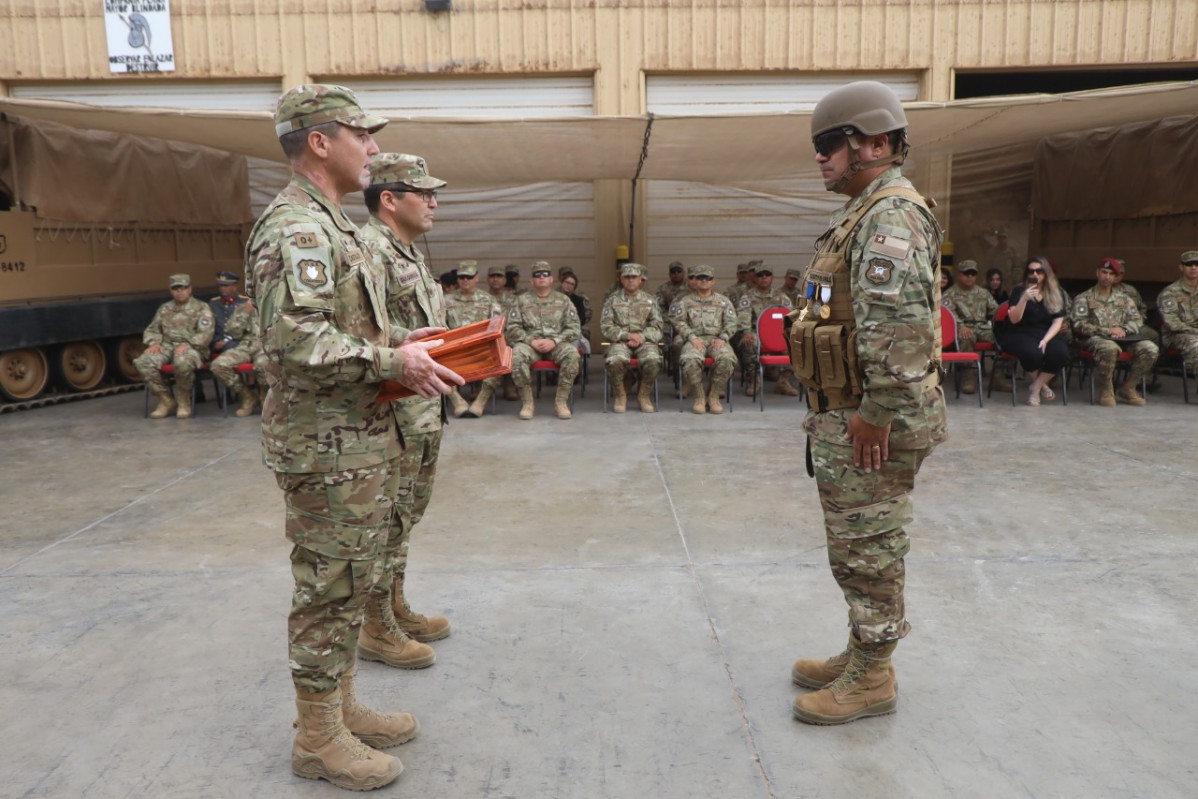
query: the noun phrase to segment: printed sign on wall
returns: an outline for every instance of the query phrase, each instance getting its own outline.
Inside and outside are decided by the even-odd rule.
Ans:
[[[105,18],[110,72],[120,73],[169,72],[175,69],[168,0],[104,0]]]

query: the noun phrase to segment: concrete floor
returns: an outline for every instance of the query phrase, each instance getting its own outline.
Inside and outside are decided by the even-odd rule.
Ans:
[[[671,393],[657,415],[601,413],[598,368],[572,422],[553,419],[547,391],[532,422],[517,421],[515,404],[500,402],[499,415],[450,425],[432,505],[413,539],[410,593],[418,610],[448,614],[455,627],[432,668],[414,673],[363,663],[360,694],[377,708],[413,710],[423,725],[417,740],[396,750],[407,771],[379,795],[475,799],[922,797],[1193,797],[1198,769],[1196,525],[1198,405],[1184,405],[1176,378],[1143,409],[1090,407],[1078,391],[1071,406],[1014,407],[997,395],[981,410],[970,399],[950,400],[951,439],[924,465],[917,497],[907,599],[913,631],[896,653],[902,689],[898,714],[834,728],[807,727],[791,717],[793,658],[837,653],[845,638],[843,601],[827,570],[814,484],[804,474],[795,401],[769,395],[765,414],[743,399],[722,418],[680,414]],[[0,640],[9,677],[0,684],[0,795],[7,797],[297,797],[345,795],[329,785],[295,778],[288,767],[293,702],[284,646],[290,584],[280,491],[260,463],[255,419],[221,419],[210,402],[191,420],[142,421],[139,393],[1,416]]]

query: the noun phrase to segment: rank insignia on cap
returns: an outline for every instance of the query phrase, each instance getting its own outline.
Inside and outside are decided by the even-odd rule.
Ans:
[[[875,284],[881,285],[889,282],[891,277],[894,266],[891,262],[881,258],[874,258],[869,261],[868,268],[865,275],[866,279]]]
[[[326,266],[323,262],[316,260],[306,259],[300,261],[297,265],[297,269],[299,280],[306,285],[315,288],[322,287],[327,283]]]

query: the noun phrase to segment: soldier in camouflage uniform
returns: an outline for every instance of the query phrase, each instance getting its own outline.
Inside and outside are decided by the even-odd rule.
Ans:
[[[196,370],[200,369],[207,358],[214,331],[214,319],[211,311],[205,303],[193,298],[189,274],[176,274],[169,277],[172,300],[160,306],[142,337],[147,349],[132,362],[159,402],[149,418],[161,419],[177,408],[177,418],[186,419],[192,415],[191,400]],[[177,402],[171,397],[170,390],[161,373],[161,367],[168,364],[173,365],[178,394]]]
[[[685,279],[685,269],[683,263],[675,260],[669,264],[668,270],[669,278],[657,288],[655,296],[663,318],[668,314],[669,308],[676,297],[687,290]]]
[[[570,419],[569,398],[580,368],[580,358],[576,343],[581,335],[579,318],[573,302],[563,293],[553,290],[553,273],[547,261],[536,261],[532,267],[532,290],[517,295],[509,316],[507,339],[513,350],[512,375],[522,403],[519,418],[527,420],[533,417],[535,406],[531,383],[531,365],[538,360],[551,360],[559,367],[558,382],[554,408],[558,419]]]
[[[655,298],[640,290],[645,278],[645,266],[627,261],[620,267],[620,279],[623,290],[607,299],[601,312],[600,330],[603,339],[611,343],[605,356],[605,364],[613,389],[614,397],[613,410],[617,413],[625,413],[627,400],[625,380],[631,359],[637,359],[640,380],[638,403],[642,412],[654,412],[653,397],[653,385],[661,369],[663,358],[661,348],[664,324]]]
[[[509,327],[512,319],[512,310],[516,296],[516,292],[508,287],[505,267],[495,266],[488,269],[488,292],[500,305],[507,318]],[[502,377],[503,393],[503,399],[511,401],[519,398],[511,373]],[[518,268],[513,265],[508,266],[517,270],[516,274],[518,277]]]
[[[1194,374],[1198,374],[1198,249],[1182,253],[1179,267],[1182,278],[1167,287],[1158,295],[1157,304],[1162,320],[1164,344],[1180,351],[1187,369]]]
[[[443,432],[441,399],[416,396],[391,401],[403,446],[399,463],[400,477],[383,558],[382,577],[372,593],[358,644],[358,656],[404,669],[423,668],[433,664],[436,653],[426,644],[450,635],[450,623],[442,616],[427,617],[412,610],[404,592],[411,530],[421,519],[431,498]],[[446,328],[446,317],[442,291],[413,242],[432,229],[437,206],[436,191],[446,183],[429,175],[424,159],[414,155],[388,153],[375,156],[369,165],[370,183],[363,194],[370,217],[361,234],[386,273],[386,303],[393,346],[401,345],[405,331],[431,327]]]
[[[454,329],[504,315],[499,303],[490,293],[477,290],[478,282],[478,268],[476,260],[460,261],[457,271],[457,290],[447,295],[445,299],[447,323],[449,328]],[[482,416],[487,402],[501,383],[501,378],[495,377],[482,381],[477,394],[469,405],[456,389],[449,395],[455,417],[477,418]],[[502,268],[498,273],[502,277]]]
[[[712,291],[715,270],[707,265],[696,265],[689,268],[689,274],[696,280],[696,290],[675,300],[670,309],[670,321],[681,344],[679,359],[682,380],[693,399],[692,411],[697,414],[723,412],[719,394],[737,367],[737,360],[730,341],[737,331],[737,315],[733,304],[724,296]],[[710,388],[705,398],[702,384],[704,361],[708,356],[713,359]]]
[[[1008,234],[1006,228],[998,227],[994,232],[996,239],[996,244],[987,251],[983,258],[984,268],[988,271],[992,269],[998,269],[1004,276],[1004,286],[1013,287],[1021,281],[1024,262],[1018,253],[1010,246]]]
[[[786,271],[782,288],[783,293],[787,296],[791,303],[792,308],[796,306],[800,295],[800,290],[799,282],[802,278],[802,270],[792,268]]]
[[[725,289],[722,294],[737,308],[742,293],[752,288],[755,269],[762,262],[756,259],[745,263],[738,264],[736,275],[736,281]]]
[[[1146,401],[1136,389],[1140,379],[1151,372],[1159,355],[1159,347],[1149,339],[1120,343],[1125,336],[1138,336],[1141,329],[1140,314],[1129,294],[1114,290],[1116,278],[1123,270],[1122,261],[1107,257],[1097,271],[1097,284],[1074,299],[1070,313],[1070,320],[1073,332],[1081,346],[1094,354],[1095,382],[1099,385],[1099,405],[1115,406],[1116,398],[1113,381],[1116,362],[1124,348],[1134,356],[1126,379],[1118,390],[1118,397],[1132,405],[1145,405]]]
[[[748,378],[745,391],[747,396],[755,397],[760,389],[759,382],[756,325],[761,314],[767,307],[780,306],[790,310],[793,306],[788,296],[780,289],[773,288],[773,270],[768,264],[760,261],[755,268],[752,287],[742,292],[737,303],[738,331],[732,342],[742,367],[742,374]],[[776,382],[775,393],[790,396],[797,396],[798,392],[790,382],[788,372],[780,375]]]
[[[905,558],[910,546],[905,527],[912,519],[911,493],[919,467],[935,445],[946,437],[944,396],[939,385],[940,295],[937,272],[942,233],[926,204],[898,169],[907,154],[906,117],[898,98],[883,84],[861,80],[832,91],[817,104],[812,117],[812,137],[825,188],[851,198],[832,218],[829,230],[817,241],[817,253],[804,278],[803,305],[790,329],[795,374],[808,386],[811,409],[804,422],[809,448],[809,471],[815,476],[825,521],[829,561],[849,607],[850,640],[844,652],[825,660],[798,660],[791,670],[795,684],[819,689],[794,700],[794,715],[805,723],[839,724],[896,710],[896,686],[890,656],[909,629],[904,606]],[[833,365],[824,353],[854,347]]]
[[[237,293],[238,276],[230,271],[217,272],[216,280],[219,294],[208,302],[215,321],[212,348],[215,354],[209,369],[234,398],[240,398],[240,405],[234,414],[239,417],[249,416],[254,410],[257,400],[257,390],[242,382],[236,368],[240,365],[253,362],[256,384],[264,385],[266,359],[261,347],[256,310],[250,301]]]
[[[942,294],[942,304],[952,312],[958,321],[957,336],[959,347],[962,352],[972,352],[975,343],[979,341],[994,344],[993,317],[999,306],[987,289],[977,287],[979,271],[976,261],[965,259],[957,266],[957,281]],[[967,370],[962,379],[961,391],[971,395],[977,391],[977,373]],[[996,389],[1009,390],[1011,385],[999,386],[996,377]]]
[[[289,659],[299,717],[292,753],[292,771],[305,778],[324,779],[347,789],[370,790],[392,782],[403,769],[398,760],[375,749],[401,744],[416,735],[417,723],[409,713],[379,713],[358,704],[354,688],[355,654],[366,602],[382,575],[383,555],[399,481],[400,441],[392,407],[375,402],[381,380],[397,380],[426,398],[445,392],[462,378],[433,362],[426,351],[439,343],[420,330],[403,337],[391,332],[386,309],[386,278],[358,231],[339,206],[342,196],[365,188],[369,158],[379,151],[371,136],[387,119],[363,113],[351,91],[340,86],[304,85],[286,92],[278,101],[274,127],[293,172],[292,180],[269,205],[250,232],[246,249],[246,289],[257,308],[270,385],[262,413],[263,457],[284,493],[294,590],[288,623]]]

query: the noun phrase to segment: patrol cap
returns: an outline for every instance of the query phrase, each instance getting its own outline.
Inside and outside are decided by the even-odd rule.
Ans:
[[[505,267],[499,266],[493,266],[488,268],[488,277],[493,276],[506,276]]]
[[[909,124],[897,95],[889,87],[877,81],[855,81],[830,92],[820,99],[812,113],[811,124],[811,134],[813,139],[823,133],[836,129],[850,127],[867,136],[876,135],[906,128]]]
[[[672,261],[668,266],[669,272],[680,272],[684,271],[684,266],[682,262],[678,261]]]
[[[190,287],[191,283],[189,274],[181,273],[171,275],[169,279],[169,288]]]
[[[644,277],[646,273],[646,269],[643,265],[631,262],[626,262],[620,268],[620,276]]]
[[[561,266],[558,270],[558,280],[564,279],[567,275],[576,276],[571,266]]]
[[[758,262],[754,272],[758,276],[765,274],[773,275],[773,271],[771,267],[764,262]]]
[[[1120,259],[1112,258],[1108,257],[1103,259],[1100,269],[1108,269],[1116,273],[1116,275],[1121,276],[1124,274],[1124,262]]]
[[[969,259],[966,259],[961,261],[957,268],[957,272],[964,274],[978,274],[979,270],[977,262]]]
[[[785,276],[787,278],[802,279],[802,274],[799,269],[791,268],[786,271]]]
[[[754,267],[748,263],[742,263],[737,265],[738,266],[736,271],[737,275],[748,273],[754,271]],[[694,276],[693,274],[690,276]]]
[[[384,127],[389,121],[384,117],[368,114],[362,110],[352,90],[340,85],[326,84],[304,84],[289,90],[279,98],[274,116],[276,135],[281,137],[285,134],[330,122],[337,122],[343,125],[373,133]]]
[[[551,265],[546,261],[535,261],[531,267],[531,275],[535,277],[538,272],[548,272],[551,276],[552,272]],[[506,274],[512,274],[512,268],[510,266]],[[515,274],[519,275],[519,271],[517,266]]]
[[[476,261],[472,260],[466,260],[459,262],[456,270],[457,278],[465,278],[477,277],[478,270]]]
[[[1191,250],[1183,253],[1180,258],[1181,263],[1187,265],[1194,265],[1198,264],[1198,250]]]
[[[688,276],[694,278],[705,277],[714,278],[714,269],[710,265],[697,265],[691,266],[688,271]]]
[[[507,264],[504,268],[504,275],[513,275],[520,276],[520,267],[515,264]]]
[[[239,282],[239,276],[233,272],[227,271],[219,271],[216,275],[216,285],[221,286],[234,285]]]
[[[447,185],[445,181],[429,176],[425,159],[419,156],[399,153],[383,153],[374,157],[369,165],[370,185],[402,184],[413,188],[431,190]]]

